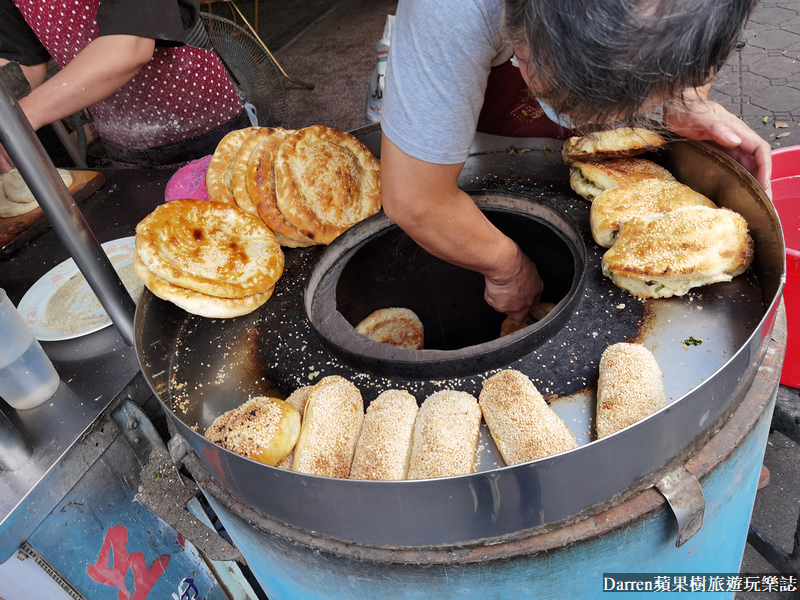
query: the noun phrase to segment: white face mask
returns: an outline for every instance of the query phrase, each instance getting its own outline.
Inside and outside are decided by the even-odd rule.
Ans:
[[[553,107],[543,101],[537,97],[536,98],[545,114],[549,119],[565,128],[569,129],[573,128],[574,125],[572,121],[568,116],[557,114]]]

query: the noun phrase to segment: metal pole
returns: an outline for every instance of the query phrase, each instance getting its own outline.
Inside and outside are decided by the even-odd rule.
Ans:
[[[134,323],[135,304],[79,209],[28,121],[5,84],[0,79],[0,142],[17,168],[46,215],[60,239],[71,255],[127,345],[132,346],[134,342]]]

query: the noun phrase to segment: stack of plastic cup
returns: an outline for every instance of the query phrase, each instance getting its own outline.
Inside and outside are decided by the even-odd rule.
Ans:
[[[55,394],[60,382],[60,378],[53,365],[21,315],[10,300],[4,290],[0,288],[0,396],[12,407],[18,410],[24,410],[34,408],[44,403]]]

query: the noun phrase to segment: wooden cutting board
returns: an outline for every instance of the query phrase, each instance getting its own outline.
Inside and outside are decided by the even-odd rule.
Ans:
[[[13,217],[0,218],[0,255],[7,254],[29,241],[49,228],[50,224],[42,209],[38,207],[29,213]],[[68,188],[76,203],[80,203],[102,186],[105,180],[100,173],[92,171],[70,170],[72,178],[72,183]]]

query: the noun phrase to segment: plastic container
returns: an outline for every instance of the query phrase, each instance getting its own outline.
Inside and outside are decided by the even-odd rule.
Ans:
[[[60,378],[53,365],[21,315],[8,297],[4,290],[0,289],[0,395],[9,405],[17,410],[24,410],[37,407],[53,396],[59,386]]]
[[[785,240],[787,264],[787,279],[783,294],[787,316],[787,348],[780,383],[795,388],[800,388],[800,146],[793,146],[773,151],[773,176],[772,180],[773,202],[780,218]]]

